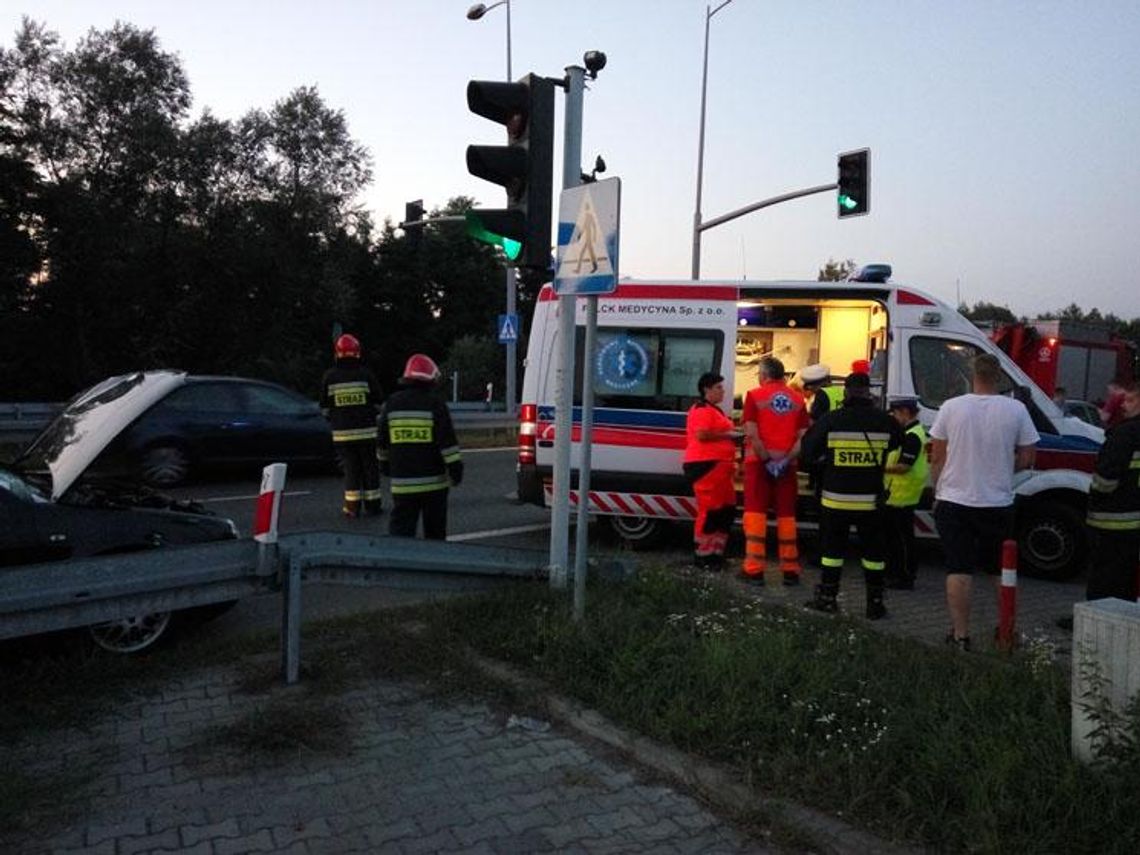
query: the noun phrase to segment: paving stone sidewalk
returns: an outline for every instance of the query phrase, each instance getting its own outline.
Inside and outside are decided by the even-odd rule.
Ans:
[[[247,717],[282,696],[304,697],[305,687],[275,688],[263,694],[246,694],[237,669],[211,669],[135,701],[88,729],[54,733],[21,747],[5,766],[54,777],[88,767],[95,773],[88,787],[56,807],[34,831],[0,832],[0,851],[7,853],[108,853],[180,852],[219,855],[248,852],[320,853],[385,852],[771,852],[675,789],[645,779],[593,743],[542,725],[521,726],[479,702],[430,699],[410,684],[378,681],[338,697],[351,722],[343,749],[333,755],[306,753],[276,765],[250,761],[216,740],[215,729]]]

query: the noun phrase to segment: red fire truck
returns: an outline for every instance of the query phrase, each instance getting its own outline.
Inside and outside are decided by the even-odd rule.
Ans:
[[[1047,394],[1052,395],[1057,387],[1064,387],[1066,398],[1090,401],[1095,401],[1103,398],[1107,384],[1115,378],[1133,380],[1136,360],[1136,346],[1130,342],[1114,336],[1105,327],[1085,322],[1058,319],[1050,320],[1038,319],[1029,322],[999,325],[991,333],[992,340]]]

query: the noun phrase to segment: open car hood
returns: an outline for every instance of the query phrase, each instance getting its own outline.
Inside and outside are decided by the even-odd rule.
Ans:
[[[77,395],[35,439],[17,461],[18,468],[24,473],[49,474],[51,498],[57,500],[64,495],[111,442],[149,408],[186,382],[185,371],[149,371],[120,375],[106,379]]]

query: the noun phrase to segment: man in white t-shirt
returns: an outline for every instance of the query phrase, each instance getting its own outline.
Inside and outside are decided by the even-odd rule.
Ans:
[[[1019,401],[996,393],[1003,373],[995,356],[982,353],[973,359],[973,393],[944,401],[930,431],[930,459],[936,499],[935,520],[945,552],[947,604],[953,626],[946,643],[968,650],[972,575],[975,571],[994,572],[999,568],[1002,541],[1013,535],[1013,473],[1032,467],[1039,435],[1025,406]]]

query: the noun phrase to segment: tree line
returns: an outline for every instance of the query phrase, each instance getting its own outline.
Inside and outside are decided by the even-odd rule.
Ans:
[[[234,121],[220,119],[207,110],[192,118],[190,84],[178,57],[163,50],[155,33],[125,23],[90,32],[70,49],[44,25],[25,18],[11,48],[0,48],[0,400],[62,400],[101,377],[134,369],[172,367],[199,373],[239,374],[275,380],[314,396],[336,332],[351,331],[364,342],[366,358],[387,386],[393,386],[408,353],[421,351],[444,363],[457,341],[472,396],[490,379],[502,388],[502,349],[493,341],[495,320],[505,304],[503,267],[492,248],[466,238],[462,224],[446,222],[407,235],[388,222],[378,227],[359,202],[373,175],[370,154],[351,137],[344,114],[326,104],[314,86],[296,88],[267,109],[253,108]],[[473,201],[459,196],[432,211],[430,216],[461,214]],[[534,295],[522,293],[519,311],[526,312]]]

